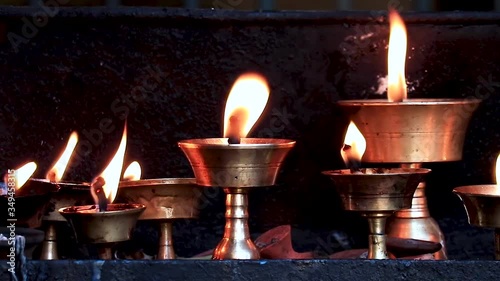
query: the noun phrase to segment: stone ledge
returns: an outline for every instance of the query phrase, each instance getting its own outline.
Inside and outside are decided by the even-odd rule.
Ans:
[[[388,260],[382,261],[360,260],[270,260],[248,261],[176,260],[168,261],[139,261],[117,260],[112,261],[86,260],[61,260],[57,261],[29,261],[26,266],[29,281],[44,281],[67,280],[75,281],[102,280],[110,281],[145,280],[252,280],[396,280],[494,280],[500,275],[499,262],[493,261],[396,261]],[[9,280],[6,263],[2,261],[1,266],[0,280]]]

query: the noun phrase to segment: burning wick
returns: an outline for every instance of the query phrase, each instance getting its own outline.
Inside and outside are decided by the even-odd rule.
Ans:
[[[46,176],[46,179],[53,183],[57,181],[56,178],[56,172],[52,170],[48,172]]]
[[[228,138],[228,144],[241,144],[241,137],[245,135],[243,131],[247,122],[248,122],[249,114],[247,108],[239,107],[233,111],[229,119],[229,124],[228,129],[226,134]]]
[[[346,157],[346,166],[350,169],[351,173],[355,173],[360,172],[361,164],[361,162],[354,157],[352,155],[352,146],[345,143],[342,149],[342,152],[345,153]]]
[[[107,211],[107,205],[108,205],[106,196],[105,195],[103,187],[105,184],[105,179],[101,177],[97,177],[91,185],[91,192],[95,202],[96,202],[99,208],[99,212],[103,212]]]

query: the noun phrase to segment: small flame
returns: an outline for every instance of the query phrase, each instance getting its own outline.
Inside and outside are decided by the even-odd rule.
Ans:
[[[388,99],[392,102],[400,102],[407,99],[407,90],[405,78],[405,61],[407,46],[407,39],[406,28],[404,22],[400,16],[394,9],[389,12],[390,34],[388,50]]]
[[[29,162],[24,165],[16,170],[16,184],[15,186],[16,190],[20,189],[30,178],[33,174],[37,168],[37,164],[34,162]]]
[[[140,180],[141,176],[141,168],[140,164],[136,161],[133,161],[126,169],[123,175],[123,179],[129,181],[135,181]]]
[[[349,163],[356,162],[361,162],[362,157],[366,149],[367,144],[365,139],[362,134],[353,122],[351,121],[349,125],[345,136],[344,145],[341,151],[341,155],[343,159],[347,166],[349,166]]]
[[[496,185],[500,187],[500,153],[497,158],[496,165],[495,177],[495,181]]]
[[[232,137],[240,139],[246,137],[249,132],[260,117],[267,103],[269,96],[269,88],[266,79],[259,74],[253,73],[247,73],[240,76],[234,84],[227,99],[226,104],[224,118],[224,137]]]
[[[123,133],[121,141],[118,149],[116,153],[104,171],[99,176],[104,180],[104,184],[102,187],[104,191],[105,196],[110,204],[113,202],[116,196],[120,179],[120,176],[122,172],[124,158],[126,147],[127,131],[125,126]]]
[[[76,132],[73,132],[70,136],[66,148],[52,168],[49,171],[45,178],[51,182],[59,182],[63,176],[72,154],[77,144],[78,140],[78,136]]]

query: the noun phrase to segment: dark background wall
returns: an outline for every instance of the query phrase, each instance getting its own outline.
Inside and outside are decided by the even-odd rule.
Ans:
[[[386,76],[388,25],[380,13],[368,12],[306,13],[266,13],[140,9],[107,10],[103,9],[79,9],[61,10],[56,7],[54,17],[28,9],[0,9],[0,169],[13,168],[32,160],[38,163],[37,177],[42,177],[60,152],[72,131],[78,131],[81,139],[76,158],[66,176],[66,180],[89,181],[103,169],[118,146],[125,120],[129,123],[126,163],[137,160],[142,164],[144,178],[192,176],[191,168],[176,143],[181,139],[221,136],[224,103],[232,83],[244,71],[258,71],[267,77],[271,87],[271,96],[265,112],[250,136],[259,137],[291,138],[297,140],[297,146],[289,156],[275,188],[256,190],[250,197],[251,230],[254,236],[280,224],[293,224],[297,250],[339,251],[343,248],[332,235],[347,235],[353,248],[366,245],[365,220],[342,210],[331,184],[320,172],[327,169],[344,167],[339,152],[348,120],[335,104],[340,99],[381,98],[374,93],[380,77]],[[477,97],[485,100],[472,118],[466,139],[462,162],[426,165],[434,171],[428,179],[429,208],[447,235],[449,256],[453,259],[493,259],[493,232],[468,226],[462,204],[450,191],[458,185],[491,183],[493,166],[499,151],[499,118],[500,54],[497,49],[500,42],[500,15],[485,13],[439,13],[435,14],[404,14],[408,29],[407,78],[411,89],[409,98],[460,98]],[[178,255],[189,256],[214,247],[223,232],[223,193],[217,189],[207,189],[200,219],[176,223],[174,238]],[[154,252],[155,231],[146,225],[139,229],[136,238],[150,253]]]

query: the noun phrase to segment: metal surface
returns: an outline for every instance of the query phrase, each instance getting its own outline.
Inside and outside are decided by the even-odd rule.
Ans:
[[[58,259],[57,248],[56,232],[54,223],[59,222],[66,222],[66,219],[57,211],[61,208],[71,206],[78,206],[92,204],[93,200],[90,193],[90,185],[87,183],[80,183],[60,182],[56,184],[59,187],[58,192],[50,193],[50,202],[47,207],[42,220],[46,222],[45,239],[43,243],[40,259],[45,260],[51,260]]]
[[[479,105],[480,99],[410,99],[403,102],[393,103],[386,100],[360,100],[340,101],[339,105],[348,113],[367,141],[367,148],[362,160],[366,162],[391,163],[403,163],[402,167],[410,167],[417,168],[422,167],[420,163],[431,162],[457,161],[462,159],[463,147],[468,124],[473,113]],[[421,182],[415,193],[411,209],[397,211],[387,224],[387,235],[405,239],[417,239],[438,242],[442,244],[442,248],[436,256],[439,259],[447,259],[444,236],[437,223],[429,214],[425,194],[425,183]]]
[[[199,210],[199,198],[202,193],[194,178],[167,178],[163,179],[149,179],[133,181],[124,181],[120,182],[116,202],[135,203],[146,205],[146,210],[140,215],[139,220],[153,220],[159,222],[160,231],[159,246],[157,259],[173,259],[176,257],[173,246],[172,233],[172,220],[184,218],[197,218]]]
[[[129,240],[131,233],[135,226],[137,220],[146,207],[140,204],[109,204],[107,212],[96,212],[95,205],[75,206],[58,209],[62,216],[65,217],[72,226],[77,238],[80,243],[111,243]]]
[[[160,230],[159,246],[158,253],[156,259],[162,260],[167,259],[175,259],[176,257],[175,251],[174,251],[172,235],[173,231],[172,224],[171,222],[163,222],[159,224]]]
[[[472,225],[481,227],[500,228],[500,186],[496,185],[473,185],[471,186],[463,186],[455,188],[453,192],[459,196],[463,203],[467,213],[469,222]]]
[[[149,179],[133,181],[120,181],[116,201],[117,202],[142,204],[146,206],[146,210],[140,215],[139,220],[152,220],[165,221],[173,219],[186,218],[197,218],[199,211],[199,198],[202,193],[200,187],[196,185],[196,180],[193,178],[166,178],[162,179]]]
[[[209,138],[207,139],[197,139],[187,140],[179,142],[179,146],[188,158],[196,178],[197,184],[203,186],[233,187],[242,188],[265,186],[270,186],[274,185],[278,171],[283,161],[288,153],[295,145],[295,141],[285,139],[247,138],[241,138],[241,144],[228,145],[227,138]]]
[[[202,186],[216,186],[223,187],[226,194],[226,211],[225,215],[226,221],[224,234],[222,239],[214,251],[212,258],[216,260],[233,259],[260,259],[259,251],[251,240],[248,225],[248,192],[250,187],[267,186],[274,185],[279,169],[287,154],[295,146],[295,141],[283,139],[241,138],[241,144],[235,144],[229,145],[227,138],[210,138],[208,139],[193,139],[179,142],[179,146],[186,155],[193,169],[197,183]]]
[[[248,224],[248,189],[230,188],[225,188],[224,190],[226,194],[226,210],[225,215],[226,221],[224,233],[223,237],[215,249],[213,254],[212,259],[216,260],[237,259],[259,259],[260,257],[259,251],[251,239]]]
[[[417,169],[398,168],[392,169],[368,169],[353,173],[349,170],[336,170],[322,172],[333,180],[335,187],[341,198],[345,209],[358,212],[363,216],[367,218],[369,226],[369,244],[368,259],[385,259],[389,258],[386,247],[386,243],[385,226],[386,220],[394,211],[411,207],[412,197],[418,184],[430,170],[421,168]]]
[[[363,162],[391,163],[416,163],[454,161],[461,160],[465,136],[470,118],[480,103],[478,99],[455,100],[451,99],[411,99],[403,102],[390,102],[386,100],[359,100],[339,101],[339,105],[343,108],[362,133],[367,142],[367,147],[362,159]]]
[[[397,211],[388,219],[386,227],[387,235],[393,237],[405,239],[414,239],[440,243],[442,247],[435,255],[435,259],[444,260],[448,259],[445,244],[444,236],[437,222],[430,216],[427,205],[427,199],[425,195],[425,188],[426,184],[423,180],[419,184],[413,196],[411,208],[401,210]],[[416,164],[402,164],[401,168],[421,168],[422,164],[418,163]]]
[[[453,191],[462,201],[467,213],[469,224],[481,227],[494,228],[495,230],[495,256],[496,260],[500,260],[500,185],[473,185],[471,186],[463,186],[455,188]]]
[[[369,229],[368,242],[368,259],[389,259],[389,255],[387,250],[386,243],[385,226],[387,217],[389,217],[393,212],[369,212],[367,213],[361,213],[361,215],[367,218],[368,222]]]
[[[42,248],[40,258],[40,260],[57,260],[58,258],[57,247],[56,238],[57,236],[54,222],[48,222],[45,231],[45,236],[44,240],[42,244]]]
[[[64,222],[67,220],[57,211],[61,208],[71,206],[79,206],[93,204],[93,200],[90,191],[90,184],[86,183],[59,182],[57,185],[59,188],[58,192],[52,193],[50,203],[46,213],[43,218],[44,221],[57,221]]]

